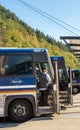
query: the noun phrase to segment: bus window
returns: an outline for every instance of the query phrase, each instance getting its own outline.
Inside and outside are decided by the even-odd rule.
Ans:
[[[48,66],[48,63],[37,63],[36,66],[36,74],[38,77],[41,72],[42,74],[42,70],[44,67],[49,68]],[[48,68],[48,74],[51,75],[50,72],[50,70]]]
[[[62,67],[63,68],[59,68],[59,80],[68,81],[68,74],[66,68]]]
[[[45,68],[47,68],[47,73],[49,76],[51,80],[51,75],[48,65],[48,63],[37,63],[36,66],[36,74],[37,84],[38,86],[40,81],[38,80],[40,80],[40,76],[43,72],[43,68],[47,67]],[[45,87],[45,86],[44,85],[44,87]]]
[[[30,55],[12,55],[8,56],[10,55],[6,55],[4,56],[0,56],[0,75],[15,75],[13,74],[18,75],[25,74],[23,75],[28,74],[32,74],[32,56]]]
[[[72,77],[73,81],[75,79],[80,79],[80,72],[76,71],[78,72],[73,71],[72,73]]]

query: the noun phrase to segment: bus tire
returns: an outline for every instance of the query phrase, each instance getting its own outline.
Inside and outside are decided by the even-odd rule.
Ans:
[[[77,94],[79,91],[77,87],[73,87],[72,89],[72,93],[75,94]]]
[[[24,100],[16,100],[14,101],[10,104],[8,112],[10,120],[14,122],[18,122],[19,123],[24,122],[28,120],[32,117],[32,107],[30,103],[28,101]]]

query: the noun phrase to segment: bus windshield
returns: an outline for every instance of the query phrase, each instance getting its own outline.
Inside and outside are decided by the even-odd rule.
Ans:
[[[30,55],[24,55],[20,54],[22,55],[18,54],[16,55],[1,55],[0,58],[0,75],[11,75],[16,74],[14,75],[27,74],[32,74],[32,56]]]
[[[80,70],[72,70],[72,80],[80,80]]]

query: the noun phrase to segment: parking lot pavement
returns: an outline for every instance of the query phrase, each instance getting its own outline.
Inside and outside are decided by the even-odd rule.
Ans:
[[[30,130],[42,130],[40,129],[46,130],[50,130],[48,129],[53,130],[53,129],[56,130],[80,130],[80,94],[76,94],[78,95],[74,95],[73,100],[74,98],[74,102],[73,106],[70,105],[65,107],[65,109],[62,109],[61,114],[57,115],[58,114],[49,115],[45,115],[38,117],[32,119],[28,121],[21,124],[22,123],[18,124],[20,123],[12,123],[8,121],[4,122],[6,121],[1,122],[0,125],[0,130],[22,130],[20,129],[27,130],[25,129]]]

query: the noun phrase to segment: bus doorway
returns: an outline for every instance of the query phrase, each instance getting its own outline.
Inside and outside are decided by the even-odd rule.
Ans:
[[[58,80],[59,84],[59,99],[60,103],[65,105],[68,104],[73,104],[72,101],[73,103],[72,94],[72,80],[71,75],[71,71],[69,68],[69,74],[67,71],[64,59],[64,57],[60,56],[53,56],[49,57],[51,58],[51,60],[53,67],[54,70],[54,62],[57,61],[58,65],[58,76],[59,82]]]
[[[48,63],[36,63],[36,69],[37,85],[37,102],[38,108],[38,112],[41,116],[41,114],[53,113],[57,112],[55,113],[60,113],[60,108],[58,108],[59,106],[58,102],[56,102],[58,98],[58,96],[59,95],[55,94],[55,87],[57,87],[58,80],[55,80],[54,85],[52,82],[52,78]],[[55,66],[55,68],[57,72],[57,68]]]

